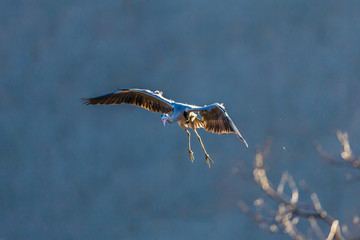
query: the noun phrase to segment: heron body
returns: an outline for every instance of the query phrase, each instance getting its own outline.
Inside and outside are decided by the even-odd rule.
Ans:
[[[213,162],[206,150],[202,142],[201,138],[197,132],[197,128],[203,128],[208,131],[219,134],[224,133],[233,133],[237,135],[240,140],[244,142],[247,147],[248,145],[227,113],[224,106],[222,104],[216,103],[206,106],[198,106],[175,102],[162,96],[162,92],[158,91],[154,92],[146,89],[122,89],[115,92],[92,98],[83,98],[83,103],[87,105],[108,105],[125,103],[139,106],[153,112],[163,113],[160,115],[164,125],[164,127],[166,122],[171,123],[178,122],[179,126],[185,130],[188,136],[188,149],[190,159],[193,163],[194,157],[190,147],[190,133],[187,128],[191,129],[195,132],[205,154],[206,162],[210,168],[210,161]],[[201,119],[197,117],[196,111],[202,117]]]

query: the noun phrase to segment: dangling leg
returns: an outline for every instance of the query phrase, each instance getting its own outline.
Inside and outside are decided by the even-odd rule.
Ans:
[[[199,141],[205,154],[206,160],[206,162],[208,165],[210,169],[210,164],[209,159],[213,164],[214,162],[210,157],[208,153],[207,153],[203,144],[201,138],[197,132],[196,129],[193,129],[196,134]]]
[[[188,136],[188,147],[190,159],[192,163],[194,162],[194,158],[193,153],[191,150],[190,143],[190,132],[185,128],[183,129],[187,132]]]

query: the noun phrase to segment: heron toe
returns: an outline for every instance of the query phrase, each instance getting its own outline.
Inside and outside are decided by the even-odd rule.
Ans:
[[[189,152],[189,156],[192,163],[194,162],[194,156],[192,151],[190,149]]]
[[[206,159],[206,163],[207,163],[210,169],[211,165],[210,167],[210,160],[213,164],[215,162],[210,158],[209,154],[205,154]]]

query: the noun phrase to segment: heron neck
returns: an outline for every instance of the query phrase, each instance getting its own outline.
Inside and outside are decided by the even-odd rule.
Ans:
[[[171,120],[171,117],[170,117],[168,118],[167,119],[168,124],[169,123],[173,123],[175,121]]]
[[[174,114],[174,115],[170,117],[169,116],[167,120],[169,123],[173,123],[179,120],[179,117],[178,116]]]

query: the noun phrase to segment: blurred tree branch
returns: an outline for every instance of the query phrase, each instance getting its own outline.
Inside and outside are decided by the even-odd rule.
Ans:
[[[360,157],[358,158],[355,157],[351,149],[348,138],[348,134],[345,132],[337,131],[337,137],[340,143],[343,147],[343,151],[341,152],[340,157],[342,159],[337,159],[331,156],[323,150],[320,144],[316,142],[314,142],[314,144],[321,158],[330,164],[330,165],[338,167],[343,167],[352,169],[356,170],[360,170]],[[353,176],[352,174],[348,173],[346,175],[346,179],[349,181],[359,181],[360,179],[360,175]]]
[[[254,160],[253,179],[267,197],[273,200],[269,205],[263,198],[259,198],[254,201],[252,206],[241,200],[238,203],[239,208],[249,217],[257,222],[260,227],[271,233],[282,233],[287,234],[290,238],[299,240],[304,239],[313,239],[314,234],[317,239],[322,239],[331,240],[329,239],[341,240],[345,239],[342,235],[342,229],[348,239],[359,239],[352,236],[348,231],[345,224],[341,229],[339,221],[330,215],[324,210],[316,193],[310,193],[303,180],[300,184],[300,188],[301,192],[308,193],[310,197],[311,203],[304,203],[299,201],[299,189],[292,177],[287,171],[283,172],[280,182],[276,188],[268,178],[264,167],[265,161],[270,152],[271,140],[268,140],[263,152],[258,147]],[[319,144],[316,145],[319,153],[330,163],[335,165],[342,164],[350,165],[358,169],[360,160],[354,157],[348,141],[348,135],[339,131],[337,134],[340,142],[343,146],[345,150],[341,153],[341,157],[346,161],[342,163],[330,157],[322,151]],[[299,222],[308,222],[308,226],[304,231],[304,223]],[[283,191],[286,187],[291,191],[287,194]],[[359,218],[354,217],[354,222]]]

